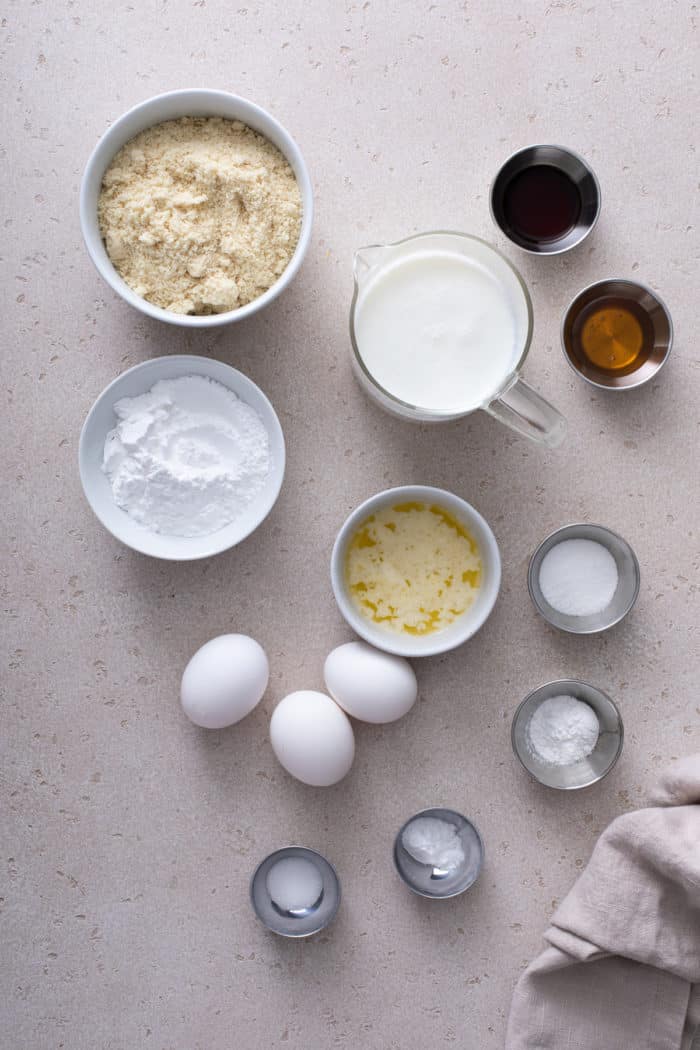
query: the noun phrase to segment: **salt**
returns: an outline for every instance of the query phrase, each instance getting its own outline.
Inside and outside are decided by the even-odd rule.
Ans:
[[[456,827],[450,822],[434,817],[416,817],[403,831],[401,841],[405,850],[418,862],[445,871],[453,870],[461,866],[465,860],[465,853]]]
[[[596,713],[589,705],[570,695],[560,695],[546,699],[534,712],[527,727],[528,743],[533,754],[543,762],[556,766],[572,765],[588,756],[595,748],[599,734],[599,723]]]
[[[618,569],[614,558],[607,548],[600,543],[587,539],[571,539],[562,541],[550,549],[541,563],[539,575],[539,585],[546,602],[561,614],[579,617],[599,614],[610,604],[618,586]]]
[[[318,902],[323,890],[323,881],[321,873],[313,862],[302,857],[288,857],[278,860],[268,871],[266,881],[267,890],[272,900],[282,912],[298,912],[312,907]]]

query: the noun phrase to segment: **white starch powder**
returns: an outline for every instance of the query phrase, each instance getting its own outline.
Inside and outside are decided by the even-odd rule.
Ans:
[[[323,879],[320,871],[312,861],[302,857],[292,856],[281,859],[274,864],[267,873],[266,884],[270,897],[280,910],[284,912],[302,911],[312,907],[317,903],[323,892]]]
[[[465,862],[465,852],[456,827],[450,822],[434,817],[418,817],[410,822],[402,834],[402,844],[411,857],[420,863],[443,870],[453,870]]]
[[[211,534],[234,521],[262,489],[271,466],[268,432],[256,412],[224,386],[204,376],[187,376],[157,382],[147,394],[118,401],[113,407],[119,423],[105,438],[103,470],[108,475],[116,503],[150,531],[176,536],[193,537]]]
[[[612,600],[618,585],[618,572],[615,559],[605,546],[589,539],[571,539],[562,541],[551,548],[545,556],[540,567],[539,584],[545,600],[561,614],[573,616],[587,616],[602,612]]]
[[[588,704],[570,695],[559,695],[546,700],[534,711],[527,728],[528,743],[533,753],[543,762],[556,766],[570,765],[580,761],[594,751],[599,735],[599,722],[596,714]]]

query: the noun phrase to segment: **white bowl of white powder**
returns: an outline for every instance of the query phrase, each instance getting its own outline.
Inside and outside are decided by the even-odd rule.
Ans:
[[[266,518],[278,497],[285,470],[285,447],[281,425],[269,400],[249,378],[221,361],[190,355],[177,355],[148,360],[124,372],[102,392],[88,414],[81,433],[79,451],[80,475],[86,497],[99,520],[118,540],[139,552],[163,559],[182,561],[213,556],[240,543]]]

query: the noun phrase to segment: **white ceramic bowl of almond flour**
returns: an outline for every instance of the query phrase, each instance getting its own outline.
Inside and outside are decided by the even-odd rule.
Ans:
[[[184,561],[210,557],[237,545],[261,524],[275,504],[283,481],[285,466],[285,445],[282,429],[272,404],[256,384],[236,369],[219,361],[192,355],[175,355],[153,359],[137,365],[117,377],[99,396],[87,416],[80,436],[79,453],[80,475],[86,498],[98,519],[113,536],[135,551],[162,559]],[[105,440],[117,423],[114,406],[121,398],[134,398],[149,392],[158,381],[199,375],[212,380],[231,391],[254,410],[267,431],[270,465],[261,490],[233,521],[214,532],[198,536],[179,536],[153,531],[138,522],[115,502],[109,477],[103,470]]]
[[[182,89],[155,96],[135,106],[116,120],[100,138],[86,165],[80,189],[80,221],[85,243],[91,258],[101,276],[128,304],[151,317],[187,328],[207,328],[240,320],[260,310],[278,296],[289,284],[299,270],[310,241],[313,211],[312,185],[304,158],[295,140],[271,114],[251,101],[227,92],[207,89]],[[107,253],[98,222],[98,203],[104,174],[118,151],[139,133],[157,124],[187,116],[192,117],[218,117],[242,122],[268,139],[285,156],[295,174],[302,201],[302,221],[297,245],[285,270],[268,290],[245,305],[227,312],[203,315],[180,314],[156,306],[133,291],[116,270]]]

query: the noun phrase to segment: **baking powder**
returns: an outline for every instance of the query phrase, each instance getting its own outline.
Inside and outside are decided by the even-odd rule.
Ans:
[[[114,499],[129,515],[153,532],[192,538],[213,533],[235,520],[262,489],[272,464],[267,429],[255,411],[224,386],[204,376],[187,376],[157,382],[148,393],[132,398],[122,398],[113,407],[119,423],[105,438],[103,469],[110,479]]]
[[[600,728],[596,713],[588,704],[568,694],[546,698],[534,712],[527,727],[528,742],[533,753],[543,762],[559,766],[575,764],[590,754],[596,746]]]

